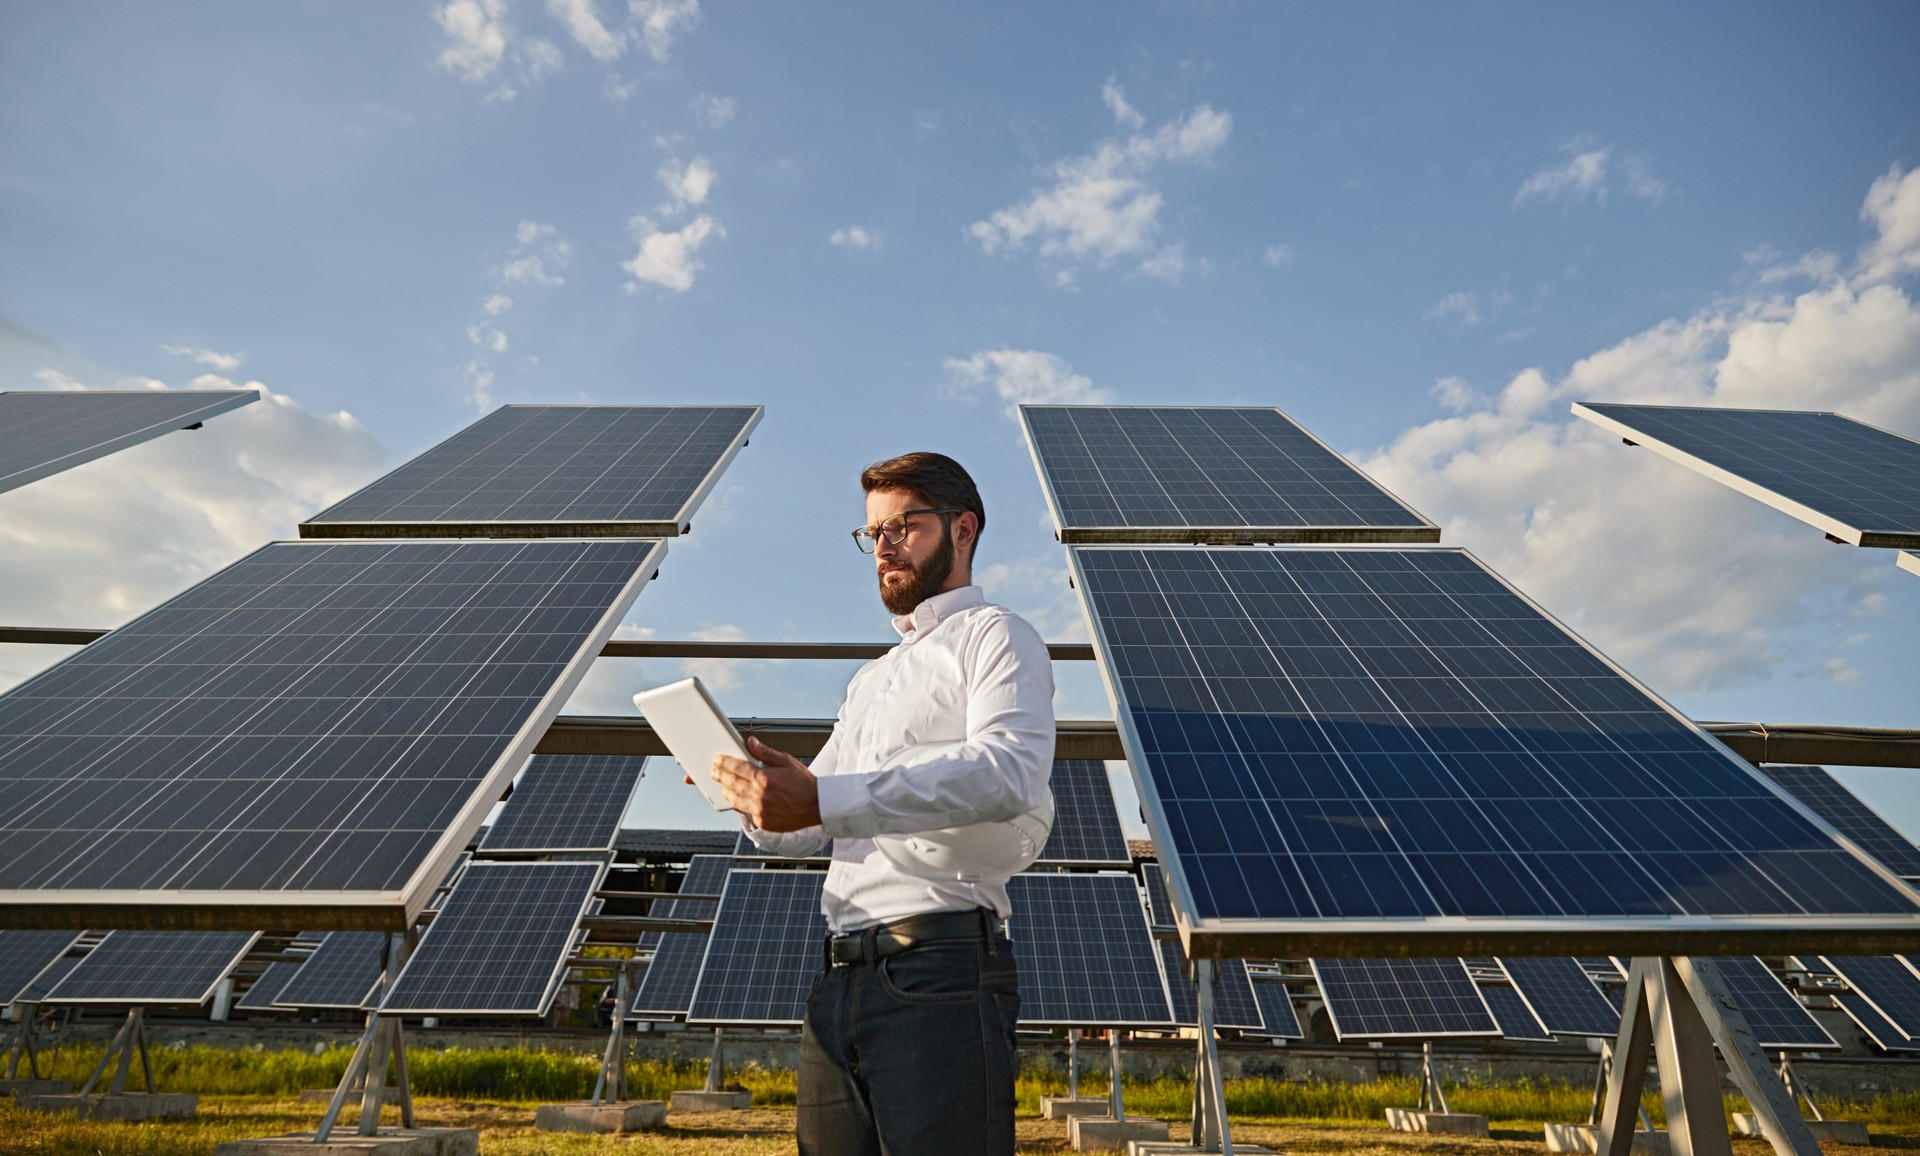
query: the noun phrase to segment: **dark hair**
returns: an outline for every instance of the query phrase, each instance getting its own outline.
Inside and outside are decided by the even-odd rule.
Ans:
[[[973,479],[957,461],[943,454],[923,451],[910,453],[871,464],[861,472],[860,481],[864,492],[886,489],[904,489],[918,493],[931,507],[956,509],[973,512],[977,520],[975,547],[985,524],[984,505]]]

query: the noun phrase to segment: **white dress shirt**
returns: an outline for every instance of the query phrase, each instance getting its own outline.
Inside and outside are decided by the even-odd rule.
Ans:
[[[810,767],[817,779],[821,825],[789,833],[763,832],[742,816],[742,827],[762,850],[789,856],[817,855],[830,840],[834,849],[821,907],[832,930],[844,932],[921,913],[989,906],[1003,919],[1011,912],[1004,877],[971,883],[926,880],[899,871],[876,847],[872,835],[915,833],[974,823],[1008,820],[1048,803],[1055,734],[1052,667],[1044,642],[1030,624],[1006,608],[987,603],[978,585],[935,594],[908,614],[891,619],[902,642],[854,675],[832,734]]]

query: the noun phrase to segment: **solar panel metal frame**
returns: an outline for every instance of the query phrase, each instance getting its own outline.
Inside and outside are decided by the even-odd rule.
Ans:
[[[1117,806],[1104,761],[1058,759],[1053,762],[1050,781],[1056,809],[1053,828],[1033,866],[1130,867],[1132,860],[1118,816]],[[1071,842],[1079,845],[1069,849],[1078,853],[1053,853],[1058,845]]]
[[[47,993],[42,1002],[66,1005],[155,1006],[197,1006],[205,1004],[260,938],[261,932],[223,931],[133,931],[122,929],[110,933],[82,959]],[[70,984],[80,988],[92,982],[89,972],[104,967],[126,966],[118,957],[129,951],[130,935],[137,934],[169,937],[161,942],[188,942],[174,937],[221,936],[227,942],[203,941],[199,961],[210,977],[202,987],[156,995],[135,980],[124,980],[125,985],[104,994],[85,995],[66,990]],[[144,958],[146,964],[164,964],[166,956]]]
[[[13,489],[177,430],[185,429],[260,399],[260,390],[34,391],[0,391],[0,415],[4,415],[6,397],[171,400],[189,397],[208,399],[203,404],[174,412],[159,420],[146,420],[130,427],[122,424],[119,432],[53,458],[0,473],[0,492]]]
[[[822,943],[828,927],[819,907],[820,889],[824,887],[826,872],[799,870],[781,871],[750,868],[730,870],[707,942],[684,1021],[690,1026],[754,1025],[769,1026],[799,1026],[804,1016],[805,991],[822,964]],[[793,959],[769,960],[765,941],[757,941],[756,963],[781,967],[786,973],[771,981],[763,972],[755,976],[757,987],[779,982],[800,996],[790,1007],[797,1015],[741,1016],[726,1014],[702,1014],[702,1000],[719,1001],[711,985],[722,981],[715,946],[724,932],[731,932],[734,921],[746,918],[734,912],[746,910],[756,900],[746,899],[746,888],[762,885],[779,886],[784,882],[805,890],[793,881],[802,880],[813,885],[812,902],[809,911],[812,921],[806,939],[781,937],[775,945],[782,950],[793,949]],[[782,925],[775,930],[791,933],[792,928]],[[773,995],[765,998],[771,1010]]]
[[[256,1012],[287,1012],[293,1009],[273,1005],[273,999],[295,977],[305,961],[283,960],[271,963],[233,1004],[234,1010]]]
[[[1216,960],[1214,984],[1214,1027],[1245,1032],[1262,1030],[1264,1022],[1244,960],[1230,957]],[[1170,939],[1157,939],[1156,944],[1174,1023],[1185,1028],[1198,1025],[1198,986],[1186,974],[1186,957],[1178,942]]]
[[[1040,480],[1041,488],[1056,528],[1056,539],[1063,544],[1188,544],[1241,545],[1302,542],[1362,542],[1431,543],[1440,541],[1440,528],[1275,406],[1078,406],[1025,404],[1018,406],[1022,432]],[[1361,479],[1371,484],[1417,523],[1407,527],[1311,525],[1212,525],[1106,526],[1070,525],[1061,505],[1029,419],[1029,411],[1043,409],[1196,411],[1255,411],[1276,414]]]
[[[1895,1024],[1864,998],[1855,992],[1835,992],[1833,996],[1837,1006],[1841,1008],[1872,1043],[1883,1051],[1893,1053],[1920,1052],[1920,1042],[1903,1035]]]
[[[1920,1045],[1920,976],[1909,961],[1899,956],[1880,957],[1891,961],[1892,977],[1873,977],[1857,966],[1849,957],[1821,955],[1819,959],[1898,1031]],[[1891,978],[1907,991],[1872,990],[1879,979]],[[1901,998],[1902,1004],[1892,1003],[1893,998]],[[1908,1018],[1913,1030],[1909,1029]]]
[[[1789,989],[1756,956],[1712,957],[1729,994],[1745,1017],[1758,1045],[1768,1051],[1798,1051],[1839,1050],[1841,1046]],[[1789,1038],[1796,1030],[1800,1035]]]
[[[727,872],[736,868],[736,859],[727,855],[698,854],[691,856],[682,877],[679,890],[690,895],[718,895],[724,886]],[[711,919],[718,904],[718,899],[667,898],[654,901],[648,911],[649,918],[670,919]],[[643,949],[656,949],[665,937],[687,933],[653,930],[643,930],[636,945]]]
[[[1177,930],[1178,920],[1167,885],[1164,867],[1157,861],[1142,864],[1141,871],[1142,884],[1147,903],[1147,915],[1149,923],[1155,930]]]
[[[1529,1004],[1515,987],[1494,984],[1478,984],[1479,992],[1499,1026],[1502,1039],[1518,1042],[1553,1042],[1556,1035],[1547,1029]]]
[[[1305,1032],[1291,998],[1291,984],[1251,982],[1251,990],[1262,1017],[1262,1026],[1258,1029],[1243,1029],[1242,1034],[1249,1037],[1291,1040],[1304,1040]],[[1285,1023],[1274,1023],[1284,1005],[1286,1019]]]
[[[1383,1039],[1497,1038],[1502,1034],[1497,1019],[1487,1005],[1480,986],[1474,983],[1464,963],[1456,957],[1419,957],[1407,958],[1377,957],[1361,959],[1336,958],[1322,959],[1317,957],[1309,960],[1337,1039],[1343,1042],[1349,1039],[1371,1040]],[[1488,1026],[1483,1029],[1447,1029],[1426,1031],[1401,1027],[1378,1031],[1355,1030],[1350,1032],[1342,1029],[1338,1007],[1349,1003],[1336,974],[1334,983],[1329,984],[1329,974],[1349,967],[1376,963],[1407,965],[1432,964],[1444,972],[1450,962],[1458,971],[1458,982],[1478,1000]],[[1441,977],[1450,983],[1455,977],[1448,975]]]
[[[1791,414],[1805,417],[1838,419],[1910,446],[1916,460],[1920,462],[1920,442],[1841,414],[1828,411],[1796,411],[1725,407],[1629,405],[1575,402],[1571,412],[1589,422],[1792,517],[1846,543],[1864,547],[1920,549],[1920,532],[1856,525],[1747,478],[1734,469],[1698,456],[1632,425],[1630,411],[1645,409],[1713,412],[1731,414]]]
[[[80,941],[85,932],[50,929],[0,931],[0,1008],[4,1008],[19,999],[20,994],[26,992]]]
[[[441,879],[448,878],[485,817],[578,686],[636,598],[657,571],[667,551],[664,541],[649,540],[638,564],[541,697],[488,770],[477,779],[462,806],[401,888],[392,891],[280,890],[275,891],[51,888],[0,890],[0,927],[59,927],[82,919],[93,928],[214,929],[288,931],[306,929],[403,931],[429,903]],[[550,539],[539,542],[404,542],[280,541],[246,556],[236,567],[279,547],[303,550],[431,545],[451,547],[479,546],[506,549],[563,544],[569,539]],[[198,585],[111,633],[79,654],[84,655],[192,594]],[[7,691],[12,694],[65,666],[64,661]],[[607,546],[608,540],[582,539],[582,546]]]
[[[1283,958],[1535,954],[1791,954],[1847,943],[1860,952],[1920,950],[1920,893],[1834,831],[1829,824],[1469,552],[1459,547],[1358,544],[1223,548],[1169,544],[1074,545],[1067,549],[1071,578],[1087,618],[1099,668],[1166,881],[1174,899],[1181,941],[1189,956]],[[1118,552],[1204,553],[1241,558],[1252,552],[1295,555],[1370,552],[1464,556],[1576,647],[1595,659],[1700,741],[1701,746],[1753,778],[1914,906],[1912,912],[1758,917],[1744,915],[1565,917],[1503,916],[1329,917],[1282,919],[1189,918],[1196,905],[1171,830],[1129,702],[1119,686],[1100,613],[1093,602],[1084,559],[1095,554]]]
[[[1022,1028],[1086,1027],[1095,1028],[1167,1028],[1176,1024],[1157,948],[1141,912],[1132,876],[1098,873],[1023,872],[1008,879],[1013,916],[1010,922],[1010,938],[1021,985],[1021,1010],[1018,1022]],[[1137,942],[1115,944],[1103,937],[1101,943],[1132,954],[1144,949],[1144,957],[1132,959],[1136,976],[1150,968],[1161,1014],[1141,1016],[1100,1015],[1095,1010],[1096,997],[1063,980],[1064,991],[1031,988],[1028,984],[1060,979],[1042,970],[1041,960],[1070,954],[1077,945],[1066,940],[1070,934],[1092,939],[1095,930],[1081,927],[1078,920],[1022,922],[1022,889],[1032,887],[1066,892],[1064,902],[1069,905],[1088,900],[1123,904],[1124,935],[1138,930]],[[1094,961],[1100,979],[1112,978],[1117,954]],[[1041,952],[1032,946],[1050,938],[1055,951]],[[1098,895],[1096,890],[1108,890],[1110,895]],[[1085,1010],[1086,1015],[1062,1014]]]
[[[708,497],[764,415],[764,407],[756,405],[725,406],[701,404],[680,406],[617,404],[505,405],[458,431],[392,471],[300,524],[299,533],[302,538],[523,537],[595,537],[674,538],[690,530],[692,515]],[[670,520],[619,520],[573,519],[562,521],[515,519],[438,522],[400,519],[383,521],[328,521],[329,512],[377,489],[389,476],[428,457],[495,415],[510,409],[697,409],[738,411],[745,415],[741,427]]]
[[[385,977],[382,961],[386,945],[382,941],[388,933],[341,931],[330,933],[301,964],[299,972],[288,981],[272,1002],[277,1007],[304,1010],[359,1010],[371,1006]],[[361,983],[352,977],[352,969],[364,968],[370,953],[375,967],[363,990],[355,991]]]
[[[1542,1025],[1556,1036],[1565,1036],[1610,1039],[1618,1036],[1620,1012],[1579,961],[1570,957],[1503,957],[1497,961],[1516,991]],[[1590,991],[1592,999],[1585,1008],[1567,1007],[1567,996],[1576,1001],[1584,1000]],[[1561,983],[1572,986],[1570,993],[1560,987]],[[1567,967],[1557,967],[1563,959]]]
[[[1920,849],[1823,767],[1803,764],[1759,764],[1761,771],[1817,813],[1864,852],[1880,861],[1892,872],[1906,879],[1920,878]]]
[[[625,755],[579,755],[534,753],[506,802],[475,849],[477,856],[496,858],[571,853],[609,853],[628,807],[643,781],[648,756]],[[585,774],[602,762],[609,765],[608,781],[618,782],[612,764],[632,763],[630,784],[615,806],[611,795],[602,798],[608,809],[582,817],[571,829],[581,837],[573,839],[555,838],[552,824],[538,827],[540,820],[530,820],[520,826],[535,826],[533,833],[548,837],[531,839],[513,828],[516,800],[521,802],[522,813],[528,805],[541,806],[540,792],[564,792],[559,801],[578,801],[582,784],[568,775],[576,770]],[[603,836],[589,842],[587,817],[596,820],[603,829]],[[556,782],[528,781],[531,776],[545,777],[550,767]],[[504,843],[503,829],[518,840],[510,844]]]
[[[572,953],[578,938],[578,924],[593,904],[607,868],[606,861],[571,860],[556,862],[470,862],[452,893],[380,1000],[379,1009],[381,1015],[469,1017],[545,1016],[568,972],[567,957]],[[481,886],[478,880],[497,877],[502,871],[530,878],[542,873],[580,889],[567,932],[553,948],[549,975],[537,1007],[526,1006],[446,1004],[417,995],[407,1003],[409,971],[423,960],[433,964],[434,935],[437,931],[444,935],[461,913],[454,908],[461,900],[461,886]],[[440,994],[429,987],[426,995]],[[416,983],[432,982],[415,978]]]

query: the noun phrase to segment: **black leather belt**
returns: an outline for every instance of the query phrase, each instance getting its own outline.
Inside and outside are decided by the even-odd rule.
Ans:
[[[938,912],[912,916],[847,933],[828,935],[825,940],[825,958],[830,966],[846,966],[868,960],[884,958],[936,940],[984,940],[991,945],[993,936],[1001,933],[1000,921],[992,911],[983,907],[967,911]]]

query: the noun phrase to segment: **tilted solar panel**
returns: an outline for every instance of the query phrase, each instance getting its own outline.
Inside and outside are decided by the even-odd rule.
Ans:
[[[275,1006],[274,1000],[299,971],[304,961],[285,960],[272,963],[254,981],[233,1005],[237,1010],[255,1012],[287,1012],[293,1009]]]
[[[647,761],[644,756],[534,754],[505,804],[479,844],[478,854],[600,852],[610,850]]]
[[[688,530],[693,513],[760,418],[762,409],[754,406],[506,405],[301,525],[301,537],[672,537]]]
[[[1554,1039],[1553,1034],[1547,1030],[1515,988],[1496,984],[1480,985],[1480,993],[1498,1025],[1503,1039],[1521,1042],[1548,1042]]]
[[[1820,956],[1822,960],[1859,995],[1910,1040],[1920,1040],[1920,977],[1902,958],[1895,956]]]
[[[1438,542],[1439,529],[1275,408],[1147,407],[1021,405],[1021,416],[1061,542]]]
[[[1838,1048],[1838,1043],[1785,986],[1754,956],[1710,957],[1729,987],[1731,997],[1750,1025],[1760,1046],[1765,1049],[1817,1050]]]
[[[116,930],[110,933],[49,991],[44,1001],[59,1004],[103,1003],[108,1004],[198,1005],[207,1001],[219,984],[259,938],[258,932]]]
[[[80,940],[82,932],[59,930],[0,930],[0,1009],[10,1004]]]
[[[1145,889],[1149,922],[1156,930],[1173,929],[1177,924],[1176,915],[1166,883],[1164,870],[1159,863],[1147,863],[1142,865],[1141,874]]]
[[[1191,918],[1189,946],[1199,955],[1321,956],[1360,950],[1371,935],[1392,951],[1513,947],[1531,953],[1741,947],[1784,950],[1793,943],[1920,941],[1920,900],[1738,757],[1630,679],[1463,551],[1437,548],[1071,548],[1070,563],[1093,620],[1096,648],[1174,902]]]
[[[653,955],[636,987],[631,1013],[635,1019],[659,1019],[684,1016],[688,1011],[707,946],[707,933],[673,932],[660,934]]]
[[[382,978],[387,932],[334,932],[329,934],[301,966],[298,974],[282,990],[274,1002],[282,1006],[305,1009],[334,1009],[357,1010],[370,1005]]]
[[[1457,1036],[1496,1036],[1502,1034],[1481,993],[1458,958],[1316,958],[1310,961],[1336,1034],[1341,1040],[1357,1038],[1435,1038]]]
[[[1574,403],[1574,414],[1844,541],[1860,546],[1920,548],[1920,442],[1834,413],[1770,410],[1587,403]]]
[[[1619,1030],[1620,1012],[1593,981],[1580,961],[1566,957],[1507,957],[1499,961],[1519,994],[1547,1029],[1556,1035],[1615,1038]]]
[[[583,861],[491,863],[470,862],[380,1005],[383,1015],[544,1015],[566,972],[565,960],[574,942],[577,925],[592,899],[604,871],[604,863]]]
[[[1841,992],[1834,995],[1837,1003],[1876,1047],[1886,1052],[1909,1052],[1920,1051],[1920,1042],[1908,1037],[1882,1013],[1857,993]]]
[[[1263,1017],[1254,996],[1244,961],[1236,958],[1216,959],[1215,1004],[1215,1027],[1248,1030],[1263,1027]],[[1160,940],[1157,944],[1176,1023],[1186,1027],[1198,1024],[1198,1001],[1196,985],[1187,975],[1187,958],[1178,941]]]
[[[89,391],[0,391],[0,491],[12,489],[170,432],[188,427],[259,399],[258,390],[177,390]]]
[[[718,897],[724,885],[727,872],[736,865],[731,857],[723,855],[693,855],[680,881],[679,892],[692,896],[706,895]],[[717,906],[717,899],[675,899],[657,900],[649,910],[649,916],[664,919],[711,919]],[[687,934],[680,932],[644,931],[637,944],[643,949],[656,947],[663,937]]]
[[[225,925],[272,929],[404,927],[416,914],[584,673],[663,554],[663,544],[649,541],[284,542],[266,546],[0,697],[0,894],[0,924]]]
[[[1304,1039],[1304,1032],[1291,999],[1289,985],[1281,983],[1252,983],[1252,994],[1261,1014],[1262,1026],[1256,1030],[1248,1030],[1243,1034],[1265,1038],[1290,1039]]]
[[[1155,950],[1130,875],[1022,873],[1007,880],[1012,911],[1009,924],[1021,1000],[1020,1023],[1036,1026],[1093,1027],[1164,1026],[1172,1022]]]
[[[1119,819],[1105,763],[1095,760],[1056,760],[1051,768],[1050,785],[1055,805],[1055,815],[1051,833],[1035,863],[1039,865],[1127,866],[1132,862]]]
[[[1895,874],[1905,877],[1920,877],[1920,849],[1838,781],[1824,767],[1799,765],[1760,765],[1760,770]]]
[[[791,870],[737,870],[729,872],[686,1019],[689,1024],[799,1024],[804,1018],[806,997],[822,964],[822,943],[828,929],[820,908],[825,872]]]

